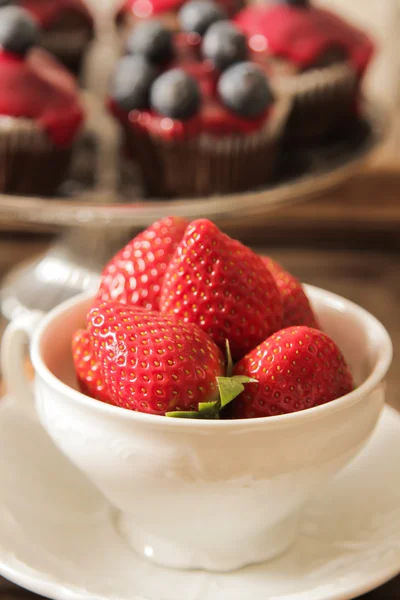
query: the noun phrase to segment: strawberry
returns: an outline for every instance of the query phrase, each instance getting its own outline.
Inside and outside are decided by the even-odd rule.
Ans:
[[[180,323],[169,316],[114,302],[96,304],[89,312],[87,319],[88,331],[92,340],[94,352],[114,404],[131,410],[160,415],[173,411],[197,411],[200,403],[214,402],[218,397],[218,384],[216,377],[224,375],[224,363],[221,351],[203,331],[195,325]]]
[[[282,299],[284,316],[283,317],[283,328],[299,325],[303,325],[318,329],[320,328],[300,281],[283,269],[281,265],[270,257],[262,257],[265,264],[271,272],[280,291]]]
[[[269,338],[246,356],[234,367],[235,375],[243,375],[256,379],[258,383],[250,383],[242,394],[235,399],[230,407],[233,418],[241,418],[264,417],[299,411],[326,403],[338,398],[352,391],[354,385],[351,373],[342,354],[334,342],[324,333],[315,329],[302,326],[283,329]]]
[[[80,329],[74,335],[72,341],[72,352],[74,364],[80,389],[85,394],[93,398],[109,404],[112,403],[105,385],[103,376],[99,365],[94,356],[90,337],[87,331]]]
[[[165,271],[180,241],[189,222],[182,218],[176,217],[170,217],[155,222],[147,229],[138,235],[113,257],[102,272],[99,294],[99,299],[103,301],[112,300],[117,300],[122,303],[144,307],[149,310],[158,310],[161,285]]]
[[[200,326],[222,349],[228,339],[233,357],[237,360],[282,326],[283,312],[281,298],[273,277],[261,258],[239,242],[222,233],[214,223],[203,219],[191,222],[166,272],[162,289],[160,309],[162,313],[172,315],[188,323],[194,323]]]

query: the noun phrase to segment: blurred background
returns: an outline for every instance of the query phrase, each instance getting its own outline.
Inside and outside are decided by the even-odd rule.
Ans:
[[[239,221],[226,218],[219,224],[227,233],[256,248],[260,252],[271,255],[303,281],[334,291],[360,304],[379,318],[389,330],[394,342],[395,358],[389,377],[389,402],[400,410],[400,402],[397,391],[400,382],[400,221],[400,0],[315,0],[316,4],[323,5],[337,11],[369,32],[377,40],[379,51],[366,80],[366,92],[375,102],[381,115],[386,114],[388,126],[385,140],[359,173],[336,189],[310,201],[283,207],[256,218],[243,215]],[[0,278],[3,283],[17,265],[46,252],[59,232],[42,225],[14,223],[10,219],[0,221]],[[87,0],[88,4],[106,20],[110,19],[118,3],[113,0]],[[385,587],[384,593],[370,598],[400,599],[399,580]],[[7,319],[2,316],[0,330],[4,328]],[[46,294],[46,289],[35,293]],[[96,244],[91,251],[96,254]]]

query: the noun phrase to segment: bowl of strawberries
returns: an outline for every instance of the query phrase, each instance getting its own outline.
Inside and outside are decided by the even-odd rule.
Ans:
[[[71,299],[44,316],[36,313],[25,315],[10,324],[4,336],[2,348],[3,370],[9,387],[26,410],[33,409],[58,448],[82,471],[109,501],[116,528],[136,552],[154,562],[170,568],[231,571],[253,563],[269,560],[286,551],[296,539],[299,515],[311,496],[361,451],[376,426],[385,400],[385,377],[392,358],[391,340],[383,325],[361,307],[326,290],[304,285],[269,257],[262,257],[222,232],[205,218],[189,223],[179,218],[167,218],[153,224],[113,257],[103,270],[98,291]],[[34,403],[23,375],[22,351],[26,334],[31,338],[31,357],[35,372]]]

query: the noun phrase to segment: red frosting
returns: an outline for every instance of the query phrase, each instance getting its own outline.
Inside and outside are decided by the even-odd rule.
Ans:
[[[21,0],[21,5],[32,14],[33,17],[45,28],[49,27],[60,18],[67,11],[77,12],[86,18],[89,23],[93,26],[93,20],[86,5],[80,0]]]
[[[25,58],[6,52],[0,52],[0,116],[21,117],[33,120],[47,133],[54,144],[58,146],[67,147],[72,143],[82,124],[84,117],[84,113],[80,103],[76,84],[73,76],[45,51],[40,49],[34,49]]]
[[[171,140],[180,140],[193,138],[204,132],[215,137],[221,137],[238,134],[248,134],[259,131],[268,116],[269,110],[261,118],[253,119],[243,119],[230,112],[215,99],[210,99],[205,100],[199,114],[187,121],[175,120],[150,111],[132,111],[128,113],[122,110],[111,100],[109,106],[114,115],[121,121],[135,129],[148,131],[163,138]]]
[[[167,12],[176,11],[183,5],[185,0],[126,0],[122,8],[122,12],[130,12],[139,18],[146,18]]]
[[[246,8],[236,16],[235,21],[239,28],[248,36],[250,48],[255,52],[267,52],[271,55],[289,60],[302,68],[310,67],[328,49],[334,47],[340,47],[344,49],[357,72],[361,75],[368,65],[372,57],[374,49],[373,43],[366,34],[349,24],[338,16],[326,10],[314,7],[300,8],[283,4],[278,4],[270,6],[263,6],[259,5]]]
[[[176,56],[174,60],[168,65],[168,69],[173,68],[179,68],[183,69],[190,75],[197,80],[201,89],[202,95],[206,97],[215,97],[216,93],[216,89],[219,73],[211,63],[207,61],[202,61],[200,53],[201,37],[196,34],[191,34],[177,33],[175,36],[175,48]]]
[[[131,13],[139,18],[147,18],[168,12],[177,12],[186,0],[125,0],[120,11],[122,13]],[[234,8],[232,0],[217,0],[219,4],[226,8],[228,14],[232,14]]]

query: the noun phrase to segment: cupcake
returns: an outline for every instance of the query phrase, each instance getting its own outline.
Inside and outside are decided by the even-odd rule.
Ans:
[[[37,24],[27,12],[16,6],[0,8],[0,79],[1,83],[0,96],[0,192],[24,195],[48,195],[54,193],[62,181],[68,168],[73,143],[80,130],[84,116],[78,94],[76,83],[72,75],[43,49],[35,47],[39,37],[39,30]]]
[[[129,31],[130,31],[135,24],[143,20],[155,18],[163,22],[166,27],[178,31],[180,27],[178,15],[180,10],[185,4],[187,0],[125,0],[117,14],[117,22]],[[244,4],[243,0],[219,0],[212,4],[212,11],[221,13],[225,17],[231,17],[243,8]],[[210,3],[208,0],[200,0],[195,3],[209,7]],[[194,1],[189,3],[193,5]]]
[[[66,66],[76,74],[80,74],[82,61],[86,51],[93,37],[94,23],[86,4],[81,0],[3,0],[0,6],[11,5],[19,5],[27,10],[39,23],[41,30],[40,45],[53,54]]]
[[[288,110],[287,101],[276,102],[265,74],[259,66],[248,60],[246,38],[228,20],[218,20],[208,26],[201,37],[199,24],[193,20],[190,28],[184,18],[189,2],[179,14],[184,31],[174,34],[166,28],[162,22],[151,20],[136,26],[127,43],[128,54],[122,57],[117,65],[111,82],[109,104],[111,111],[122,125],[127,153],[140,166],[147,191],[151,196],[198,196],[241,191],[257,187],[269,181],[273,175],[279,142]],[[205,16],[199,11],[199,21]]]
[[[373,56],[374,46],[368,36],[328,10],[312,6],[309,0],[268,0],[260,5],[248,6],[235,17],[235,23],[247,37],[251,59],[260,65],[271,78],[272,86],[277,95],[292,98],[293,106],[287,130],[289,136],[302,139],[324,135],[341,126],[350,119],[354,119],[357,110],[360,87],[364,74]]]

